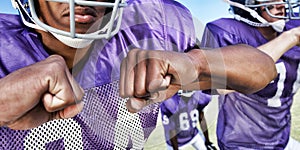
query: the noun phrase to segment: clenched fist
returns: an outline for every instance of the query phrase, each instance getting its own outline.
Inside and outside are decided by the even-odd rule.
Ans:
[[[1,90],[0,99],[0,126],[7,126],[13,129],[27,129],[39,126],[39,125],[53,119],[69,118],[74,116],[82,110],[83,106],[81,100],[84,94],[83,90],[74,79],[70,73],[63,58],[61,56],[53,55],[43,61],[37,63],[18,70],[8,75],[0,80],[0,92]]]

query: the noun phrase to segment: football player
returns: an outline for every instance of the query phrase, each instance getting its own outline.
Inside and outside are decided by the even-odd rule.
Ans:
[[[178,92],[179,96],[175,98],[164,101],[162,103],[160,106],[163,126],[164,126],[166,142],[167,144],[167,149],[173,150],[174,149],[183,149],[189,145],[193,146],[196,150],[203,150],[207,149],[212,150],[216,149],[210,141],[209,139],[208,132],[203,110],[206,105],[210,102],[211,96],[203,93],[199,91],[195,92]],[[198,122],[199,122],[201,129],[200,131],[197,126]]]
[[[299,5],[298,1],[285,0],[287,1],[278,0],[226,0],[230,5],[230,11],[234,16],[234,18],[223,18],[207,23],[201,46],[214,48],[237,44],[248,44],[255,47],[266,43],[270,41],[274,42],[273,54],[277,53],[280,54],[273,58],[276,63],[278,76],[263,89],[253,94],[244,94],[237,92],[230,92],[219,97],[219,113],[217,127],[217,136],[220,149],[284,149],[288,142],[290,133],[291,117],[290,110],[294,95],[299,88],[300,53],[300,49],[297,45],[299,40],[299,28],[294,28],[300,25],[298,13],[294,12]],[[279,51],[282,47],[286,47],[286,51]]]
[[[134,101],[148,102],[149,97],[154,101],[169,98],[177,92],[178,86],[172,88],[174,83],[181,85],[178,76],[188,78],[194,81],[196,78],[210,80],[210,71],[205,60],[213,60],[210,65],[217,66],[216,54],[221,54],[228,74],[223,74],[224,69],[211,68],[214,75],[220,78],[223,84],[224,79],[229,79],[229,88],[242,91],[253,92],[263,87],[275,77],[276,70],[271,58],[255,48],[243,45],[234,46],[225,48],[220,51],[206,52],[204,56],[201,50],[197,49],[192,50],[196,44],[196,37],[190,12],[180,4],[172,0],[130,0],[126,2],[119,0],[114,1],[106,0],[89,1],[75,0],[12,0],[12,4],[19,10],[20,15],[0,14],[0,21],[1,30],[0,39],[1,62],[0,69],[0,125],[0,149],[142,149],[145,142],[155,127],[159,108],[158,103],[153,104],[134,114],[130,113],[126,107],[126,101],[129,107]],[[137,63],[131,59],[143,54],[154,55],[160,66],[154,69],[164,75],[170,75],[171,82],[166,82],[168,92],[165,97],[151,95],[151,88],[146,94],[138,90],[133,97],[129,95],[132,90],[131,85],[135,83],[146,83],[137,81],[146,74],[140,74],[136,76],[137,82],[132,81],[127,72],[131,69],[130,65],[123,64],[120,72],[120,61]],[[166,70],[165,66],[173,66],[177,73],[172,70]],[[251,79],[245,76],[254,72],[256,76]],[[232,59],[237,59],[238,64],[232,64]],[[147,50],[139,49],[159,49],[165,51]],[[129,87],[128,91],[124,91],[124,85]],[[159,81],[149,77],[148,81]],[[177,53],[186,50],[188,53]],[[243,86],[251,83],[254,86]],[[121,98],[120,95],[131,98]],[[183,81],[184,85],[190,83]],[[119,85],[120,74],[121,72],[121,80]],[[151,61],[155,65],[157,61]],[[128,70],[122,70],[127,66]],[[143,68],[137,67],[137,71]],[[126,76],[127,82],[123,82]],[[255,58],[250,59],[249,55]],[[202,62],[198,61],[203,58]]]

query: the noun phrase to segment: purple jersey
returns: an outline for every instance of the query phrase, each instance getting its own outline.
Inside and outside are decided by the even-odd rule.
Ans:
[[[17,131],[4,127],[0,128],[0,150],[15,149],[107,149],[142,149],[145,142],[155,127],[159,110],[159,104],[154,104],[147,107],[138,113],[132,114],[127,111],[125,104],[128,99],[122,99],[119,95],[118,79],[121,60],[125,57],[128,51],[133,48],[169,50],[179,51],[188,50],[195,46],[195,38],[192,17],[189,11],[180,4],[172,0],[129,0],[128,5],[124,10],[124,14],[121,28],[119,33],[109,40],[97,40],[94,44],[87,61],[81,65],[82,69],[76,72],[75,78],[85,90],[85,95],[83,100],[85,104],[83,111],[72,119],[64,119],[51,121],[31,130]],[[2,14],[0,17],[0,26],[1,30],[0,39],[0,77],[3,77],[18,69],[42,60],[50,56],[43,48],[37,34],[33,32],[22,24],[19,16]],[[81,66],[74,66],[73,70],[75,70]]]
[[[175,130],[176,132],[177,139],[178,143],[178,146],[182,146],[186,144],[191,140],[197,135],[199,131],[197,127],[197,124],[199,120],[199,112],[201,112],[206,105],[210,102],[211,98],[211,96],[203,93],[199,91],[196,91],[188,101],[184,101],[180,96],[173,97],[173,99],[170,99],[163,102],[160,107],[161,107],[162,121],[164,127],[165,133],[165,137],[168,145],[172,145],[171,141],[169,140],[172,138],[169,134],[171,130]]]
[[[220,96],[219,100],[220,104],[220,108],[217,127],[217,134],[219,146],[222,149],[233,149],[242,147],[252,149],[283,149],[289,140],[291,117],[290,110],[294,94],[299,88],[300,75],[298,75],[300,69],[299,65],[300,57],[300,47],[294,47],[287,52],[276,62],[276,66],[278,74],[277,78],[272,81],[268,86],[256,93],[247,95],[235,92],[226,95]],[[202,41],[202,47],[219,47],[236,44],[247,44],[256,47],[268,42],[257,29],[242,22],[237,21],[233,19],[220,19],[207,24]],[[287,23],[285,30],[288,30],[299,25],[299,21],[295,20]]]

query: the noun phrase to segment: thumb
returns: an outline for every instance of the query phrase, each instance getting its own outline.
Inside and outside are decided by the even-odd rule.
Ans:
[[[58,97],[49,93],[45,93],[43,98],[43,102],[45,109],[49,112],[53,112],[64,108],[69,105],[66,100],[59,99]]]
[[[54,114],[52,119],[64,119],[71,118],[75,116],[80,113],[83,109],[84,108],[84,104],[83,102],[79,102],[79,103],[68,106],[63,109],[58,111],[55,113]]]
[[[47,93],[44,95],[43,102],[44,106],[47,111],[49,112],[53,112],[53,119],[58,119],[69,118],[73,117],[77,114],[81,112],[84,106],[84,103],[81,101],[75,101],[71,104],[64,100],[62,100],[57,97],[52,95],[52,94]]]

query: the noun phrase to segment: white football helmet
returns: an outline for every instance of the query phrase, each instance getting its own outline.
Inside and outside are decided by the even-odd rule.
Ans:
[[[118,32],[121,24],[123,9],[127,4],[124,0],[108,0],[105,2],[90,1],[82,0],[46,0],[44,1],[63,3],[68,3],[70,11],[70,31],[66,31],[55,28],[46,24],[39,19],[35,5],[36,0],[11,0],[12,4],[19,12],[21,17],[24,24],[29,27],[46,31],[51,33],[58,39],[64,43],[70,46],[79,48],[84,47],[91,43],[95,39],[99,39],[104,38],[108,39]],[[98,30],[92,33],[81,34],[74,32],[76,31],[75,22],[75,15],[74,8],[76,5],[87,6],[97,6],[106,7],[111,10],[110,15],[109,21]],[[78,43],[82,43],[79,46]]]
[[[231,6],[230,8],[230,12],[234,17],[236,19],[247,23],[253,26],[262,27],[271,26],[277,31],[281,33],[283,29],[287,20],[294,19],[300,19],[299,12],[300,0],[223,0],[226,2]],[[280,16],[274,15],[269,11],[276,5],[284,5],[285,7],[285,16]],[[261,11],[260,7],[264,7],[269,16],[276,18],[282,19],[275,22],[269,22],[264,19],[261,15]]]

